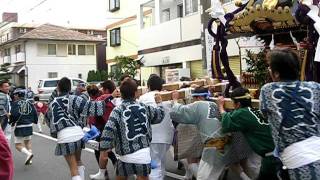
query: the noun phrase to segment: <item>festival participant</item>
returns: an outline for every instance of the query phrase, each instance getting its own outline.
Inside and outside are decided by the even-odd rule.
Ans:
[[[213,102],[205,101],[197,101],[193,103],[187,105],[183,105],[178,103],[179,94],[176,90],[172,94],[172,99],[173,106],[170,115],[171,119],[179,123],[190,124],[195,124],[200,132],[201,138],[202,143],[205,144],[205,148],[204,148],[199,166],[197,177],[198,180],[215,180],[219,178],[224,169],[226,165],[230,163],[228,157],[231,151],[224,147],[228,141],[228,137],[221,132],[221,124],[218,119],[219,115],[218,109],[217,105]]]
[[[46,113],[48,109],[48,107],[46,103],[42,102],[41,103],[38,96],[35,96],[34,99],[34,105],[36,109],[38,116],[38,121],[37,125],[38,127],[39,133],[42,133],[42,124],[44,124],[44,116]]]
[[[14,128],[14,134],[15,146],[18,151],[24,153],[26,156],[25,165],[27,165],[31,164],[31,161],[34,155],[33,155],[31,147],[31,140],[33,132],[33,123],[36,124],[38,123],[38,117],[37,112],[34,106],[30,101],[26,99],[26,90],[24,89],[17,89],[13,92],[14,98],[14,102],[12,103],[10,123]]]
[[[86,89],[86,84],[84,83],[78,83],[77,86],[76,91],[75,89],[74,95],[81,96],[83,99],[88,100],[89,100],[89,96]]]
[[[151,155],[151,160],[155,163],[155,167],[151,171],[149,178],[152,180],[163,180],[165,176],[165,170],[166,156],[167,152],[171,145],[173,140],[174,128],[169,114],[171,106],[171,102],[163,102],[164,112],[165,110],[165,116],[162,122],[158,124],[151,125],[152,131],[152,139],[150,147]],[[139,97],[139,102],[155,107],[157,107],[157,104],[155,100],[155,95],[161,91],[162,89],[163,82],[162,78],[157,75],[151,75],[148,80],[147,84],[149,91]]]
[[[85,172],[84,174],[85,169],[81,161],[81,151],[84,146],[84,141],[81,139],[85,136],[81,126],[80,117],[96,116],[103,115],[105,106],[104,102],[98,101],[100,102],[88,101],[84,100],[82,97],[74,95],[70,95],[71,87],[71,80],[65,77],[59,80],[57,90],[59,95],[53,99],[49,106],[49,109],[47,113],[47,124],[49,124],[51,134],[57,137],[57,145],[55,151],[55,155],[60,156],[64,156],[69,166],[72,180],[85,180]],[[111,100],[107,98],[105,102],[109,102]]]
[[[109,152],[115,147],[115,151],[120,156],[116,165],[116,180],[124,180],[133,175],[136,175],[138,180],[147,180],[151,170],[150,144],[151,140],[151,124],[160,123],[164,117],[164,112],[161,103],[161,97],[156,94],[156,102],[160,106],[156,108],[137,102],[135,99],[137,92],[137,85],[133,80],[130,79],[123,81],[120,87],[120,91],[123,101],[121,105],[114,108],[104,129],[101,139],[100,148],[102,151]]]
[[[275,180],[278,179],[276,167],[279,166],[279,162],[273,155],[274,145],[269,124],[266,119],[262,117],[262,115],[260,111],[251,107],[251,97],[248,89],[240,87],[233,90],[231,94],[231,98],[234,104],[235,110],[231,112],[226,112],[224,108],[224,98],[219,96],[218,104],[219,108],[222,118],[221,120],[222,124],[222,133],[237,132],[242,132],[244,136],[252,150],[263,158],[262,161],[259,175],[258,180],[264,180],[271,179]]]
[[[8,142],[1,128],[0,129],[0,167],[0,179],[3,180],[13,180],[14,168],[12,153],[9,146]]]
[[[277,49],[270,52],[267,56],[269,63],[270,74],[274,82],[266,84],[261,88],[260,99],[260,110],[266,115],[271,126],[273,139],[275,143],[276,149],[275,154],[280,157],[284,166],[288,169],[290,179],[318,180],[320,176],[320,135],[319,130],[320,118],[320,85],[315,82],[311,82],[299,81],[300,58],[296,53],[289,49]]]
[[[234,135],[231,141],[229,136],[221,132],[221,124],[218,119],[220,115],[218,109],[217,105],[213,102],[206,98],[210,94],[203,95],[203,93],[197,93],[193,95],[197,97],[195,102],[187,105],[183,105],[178,103],[179,93],[175,91],[172,94],[172,99],[173,106],[172,110],[170,114],[172,120],[181,123],[188,124],[192,124],[196,125],[200,133],[202,143],[204,144],[204,147],[198,170],[197,177],[198,180],[205,180],[218,179],[225,167],[225,166],[240,162],[240,161],[249,157],[250,153],[250,148],[241,142],[236,141],[242,138]],[[241,168],[236,172],[243,177],[248,178],[248,176],[243,172]],[[233,140],[235,136],[236,140]]]
[[[9,135],[5,132],[8,131],[11,133],[10,130],[11,128],[9,124],[8,126],[8,119],[10,115],[10,98],[8,94],[9,92],[10,86],[8,81],[4,80],[0,81],[0,122],[2,130],[4,131],[6,136],[8,136]],[[8,140],[11,138],[7,138]]]
[[[108,155],[102,154],[100,156],[99,146],[101,134],[105,126],[105,125],[109,118],[110,114],[115,106],[112,102],[108,102],[104,105],[106,106],[106,110],[103,116],[93,116],[89,117],[89,123],[90,127],[94,126],[101,132],[99,136],[95,139],[97,143],[97,149],[93,150],[95,151],[95,156],[99,166],[99,170],[98,173],[91,175],[90,176],[91,179],[97,179],[95,180],[101,179],[105,180],[104,179],[108,178],[107,167],[108,158],[110,158],[114,166],[117,160],[117,159],[115,155],[112,151],[108,152]],[[110,80],[106,80],[101,84],[103,88],[101,92],[105,94],[100,94],[100,92],[97,86],[93,85],[91,85],[87,86],[87,91],[89,95],[91,100],[96,101],[100,101],[110,97],[115,90],[116,88],[114,83]]]

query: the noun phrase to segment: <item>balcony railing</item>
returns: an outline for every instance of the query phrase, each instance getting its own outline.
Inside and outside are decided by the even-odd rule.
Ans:
[[[16,62],[21,62],[25,61],[25,53],[24,52],[20,52],[16,54]]]
[[[11,56],[4,56],[3,59],[3,63],[11,63]]]
[[[150,28],[141,29],[140,34],[140,50],[168,45],[176,43],[198,39],[201,37],[201,23],[200,12],[192,15],[181,18],[178,18],[162,23],[149,27]]]

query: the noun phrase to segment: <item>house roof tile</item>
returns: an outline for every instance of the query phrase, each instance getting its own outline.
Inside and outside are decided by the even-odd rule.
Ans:
[[[104,40],[103,39],[88,35],[72,30],[63,27],[50,24],[44,24],[34,29],[19,37],[18,39],[28,39],[47,40],[54,40],[73,41],[83,41],[100,42],[104,42]]]

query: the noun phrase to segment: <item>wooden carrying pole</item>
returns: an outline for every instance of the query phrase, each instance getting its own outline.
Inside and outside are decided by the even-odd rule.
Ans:
[[[171,84],[165,84],[163,85],[163,89],[164,91],[158,93],[162,96],[162,101],[168,101],[172,100],[172,91],[177,90],[179,93],[179,99],[186,99],[190,98],[193,102],[193,99],[190,94],[191,90],[192,89],[188,88],[180,89],[180,87],[184,84],[182,83],[175,83]],[[198,81],[194,81],[187,83],[192,86],[193,85],[202,86],[208,88],[212,92],[222,92],[224,84],[225,83],[218,83],[212,84],[214,83],[208,83],[208,81],[204,80],[200,80]],[[225,98],[225,108],[228,109],[234,109],[233,103],[231,99],[229,98]],[[138,97],[146,92],[147,92],[147,87],[139,87],[138,90]],[[259,105],[259,100],[255,99],[252,99],[252,106],[258,109]],[[210,98],[214,101],[217,101],[217,98]],[[209,84],[211,85],[206,85]]]

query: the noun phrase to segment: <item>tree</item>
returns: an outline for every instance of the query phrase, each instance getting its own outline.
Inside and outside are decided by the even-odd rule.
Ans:
[[[101,81],[104,81],[108,79],[108,75],[106,71],[104,70],[102,70],[101,73]]]
[[[97,70],[95,74],[96,76],[95,82],[96,81],[101,81],[101,74],[99,70]]]
[[[256,54],[249,50],[246,50],[247,56],[243,58],[245,59],[248,66],[247,72],[250,72],[254,74],[254,78],[256,79],[259,84],[260,89],[264,84],[266,84],[269,78],[268,67],[268,65],[266,59],[266,52],[262,50],[257,54]]]
[[[115,56],[116,66],[112,72],[109,75],[113,80],[118,81],[123,74],[127,74],[133,77],[137,74],[137,69],[139,66],[138,62],[133,59],[130,57],[121,56],[117,56],[116,58]]]
[[[9,80],[11,76],[10,77],[9,70],[10,69],[8,69],[10,65],[10,63],[5,63],[1,65],[0,68],[0,80]]]
[[[95,75],[95,74],[94,70],[90,70],[88,73],[87,82],[91,82],[94,81]]]

